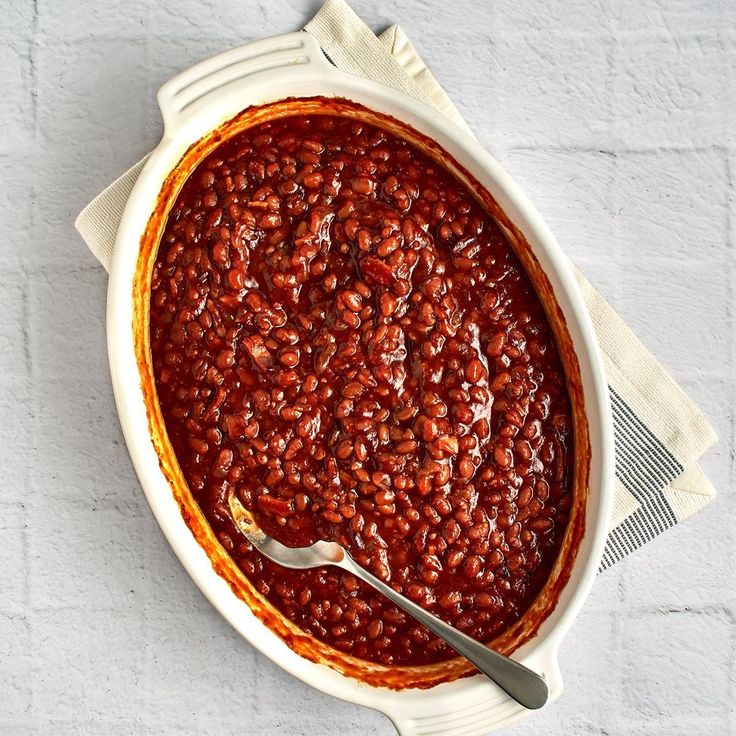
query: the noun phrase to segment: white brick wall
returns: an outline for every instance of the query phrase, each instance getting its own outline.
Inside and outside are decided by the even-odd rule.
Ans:
[[[0,735],[267,734],[392,734],[384,716],[324,697],[282,672],[233,633],[197,591],[169,549],[146,507],[119,431],[107,370],[104,331],[106,277],[73,230],[73,217],[91,197],[154,145],[161,129],[154,92],[174,72],[240,41],[300,28],[319,3],[308,0],[108,0],[0,0],[0,362]],[[736,38],[731,0],[498,0],[484,3],[354,0],[354,8],[377,29],[400,21],[475,131],[527,190],[568,252],[707,412],[723,440],[703,462],[721,495],[706,512],[603,575],[561,654],[567,689],[558,704],[507,733],[638,736],[736,734],[736,516],[734,451],[736,350]]]

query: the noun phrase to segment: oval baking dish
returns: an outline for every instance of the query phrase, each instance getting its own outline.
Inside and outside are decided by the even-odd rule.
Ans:
[[[255,42],[206,61],[167,83],[158,94],[166,133],[148,161],[131,194],[118,233],[108,292],[108,343],[113,386],[128,448],[153,512],[176,553],[201,590],[238,631],[275,662],[309,684],[338,697],[381,710],[389,716],[402,734],[488,732],[525,715],[526,711],[482,677],[466,677],[470,667],[462,658],[423,667],[386,667],[353,658],[315,640],[293,625],[258,595],[215,538],[190,494],[166,434],[152,376],[148,324],[151,269],[168,211],[187,176],[220,141],[258,123],[283,116],[323,112],[362,119],[411,142],[462,180],[500,225],[523,264],[543,302],[564,362],[574,419],[574,505],[561,550],[549,580],[527,613],[494,641],[494,647],[510,654],[547,677],[554,698],[562,690],[556,650],[589,590],[602,554],[612,494],[612,433],[605,382],[594,334],[568,263],[540,217],[497,163],[471,138],[436,111],[392,89],[334,69],[309,33],[301,32]]]

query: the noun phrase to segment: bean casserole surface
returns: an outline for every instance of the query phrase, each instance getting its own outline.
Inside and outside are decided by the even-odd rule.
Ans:
[[[189,176],[170,210],[153,268],[150,308],[150,343],[156,390],[166,430],[190,490],[220,543],[259,592],[303,631],[347,654],[384,665],[422,665],[456,656],[450,648],[368,586],[337,568],[288,571],[260,556],[236,528],[228,511],[228,494],[235,493],[265,531],[287,545],[301,546],[323,538],[343,544],[360,564],[439,617],[479,640],[489,641],[520,619],[544,586],[557,557],[572,509],[573,441],[570,401],[560,355],[541,301],[503,232],[459,180],[409,142],[371,124],[326,113],[285,117],[248,128],[218,145]]]

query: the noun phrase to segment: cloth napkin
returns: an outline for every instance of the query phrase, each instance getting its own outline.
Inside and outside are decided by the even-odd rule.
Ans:
[[[706,506],[716,493],[697,465],[697,460],[717,439],[712,427],[675,382],[606,302],[576,269],[576,277],[591,316],[604,359],[612,405],[615,439],[615,503],[601,569],[606,569],[647,542]],[[403,31],[396,24],[377,37],[343,0],[328,0],[304,29],[317,39],[329,60],[341,70],[391,86],[439,110],[467,132],[473,134],[443,89],[433,77]],[[147,159],[138,162],[83,209],[75,224],[86,243],[105,268],[109,269],[120,219],[131,191]]]

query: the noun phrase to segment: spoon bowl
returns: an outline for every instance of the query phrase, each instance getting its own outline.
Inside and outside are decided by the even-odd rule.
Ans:
[[[357,564],[347,551],[336,542],[318,541],[307,547],[287,547],[263,532],[235,494],[231,492],[228,500],[231,517],[238,528],[258,551],[273,562],[292,569],[306,569],[327,565],[332,565],[348,571],[376,589],[442,639],[457,652],[475,665],[483,674],[494,682],[521,705],[530,710],[539,709],[548,702],[550,695],[549,688],[543,677],[521,664],[493,650],[456,629],[430,613]]]

